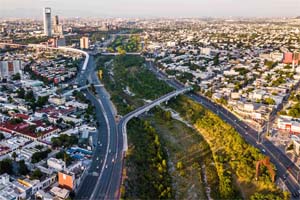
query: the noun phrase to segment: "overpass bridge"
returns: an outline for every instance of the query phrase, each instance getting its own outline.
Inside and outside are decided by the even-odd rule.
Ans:
[[[89,59],[89,54],[86,52],[82,50],[68,47],[50,47],[45,45],[39,44],[30,44],[26,45],[10,43],[0,43],[0,46],[4,46],[21,47],[30,47],[40,49],[46,49],[59,50],[67,52],[72,52],[84,55],[85,57],[84,63],[83,64],[81,73],[84,73],[87,67]]]
[[[133,118],[137,117],[142,114],[146,112],[147,112],[154,107],[159,105],[164,102],[166,102],[175,97],[181,94],[192,91],[193,88],[191,87],[187,87],[185,88],[179,89],[165,95],[157,99],[152,102],[141,107],[123,116],[118,125],[118,130],[121,134],[122,132],[123,140],[123,152],[126,152],[128,149],[127,132],[126,127],[128,122]]]
[[[101,53],[101,55],[106,56],[116,56],[121,54],[116,52],[114,53]],[[127,52],[126,55],[137,55],[137,56],[142,54],[138,52]]]
[[[80,91],[86,89],[92,85],[90,84],[84,86],[77,88],[76,88],[67,92],[61,95],[65,97],[70,96],[72,95],[74,91]]]

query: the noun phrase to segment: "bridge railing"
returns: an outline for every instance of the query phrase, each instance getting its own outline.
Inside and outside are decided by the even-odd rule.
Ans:
[[[187,92],[191,91],[193,89],[192,87],[188,87],[186,88],[180,89],[167,94],[154,101],[139,108],[129,113],[122,118],[120,122],[121,128],[123,135],[123,152],[126,152],[128,149],[127,130],[126,127],[128,122],[133,118],[138,116],[145,112],[162,103],[174,97],[184,93]]]

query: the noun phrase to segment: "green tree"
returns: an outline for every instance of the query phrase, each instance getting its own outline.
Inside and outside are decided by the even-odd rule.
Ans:
[[[264,103],[270,105],[275,105],[276,103],[274,99],[267,97],[269,98],[265,98],[264,101]]]
[[[47,158],[49,153],[52,151],[50,149],[46,149],[48,150],[37,152],[36,152],[32,155],[31,162],[34,163],[40,162],[42,160]]]
[[[4,139],[5,139],[5,137],[3,133],[0,133],[0,141]]]
[[[30,177],[30,180],[35,180],[35,179],[39,180],[43,175],[43,173],[39,170],[41,169],[35,169],[32,173]]]
[[[23,89],[22,87],[18,89],[17,92],[18,97],[24,99],[25,97],[26,91],[25,93],[24,87]]]
[[[26,175],[30,172],[29,171],[26,165],[24,160],[20,160],[18,163],[19,167],[19,173],[22,175]]]
[[[178,170],[182,170],[183,168],[183,164],[180,160],[178,163],[177,161],[176,167]]]
[[[20,80],[21,78],[21,77],[20,73],[17,73],[12,76],[12,80]]]
[[[11,174],[13,173],[12,166],[12,160],[10,159],[5,159],[1,161],[0,162],[0,174],[6,173]]]
[[[17,155],[15,151],[14,151],[11,156],[14,160],[15,161],[16,161]]]

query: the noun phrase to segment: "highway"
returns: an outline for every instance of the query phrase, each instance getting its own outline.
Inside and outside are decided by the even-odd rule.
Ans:
[[[99,121],[99,136],[93,158],[92,163],[87,176],[83,181],[81,187],[76,195],[76,199],[119,199],[120,195],[119,193],[122,175],[123,161],[123,157],[128,148],[127,141],[127,135],[126,126],[128,121],[134,117],[138,117],[138,116],[163,102],[165,102],[178,95],[192,90],[192,88],[182,88],[165,95],[157,99],[150,103],[145,105],[126,115],[121,119],[117,128],[116,126],[115,117],[113,113],[112,105],[107,94],[107,93],[98,80],[97,73],[93,73],[95,64],[92,56],[90,56],[88,66],[86,71],[80,75],[77,81],[83,87],[87,80],[96,86],[96,96],[88,90],[85,90],[86,97],[90,100],[95,107],[98,123]]]
[[[85,85],[87,80],[88,80],[90,84],[94,84],[96,89],[96,95],[92,94],[90,90],[84,90],[85,95],[92,103],[95,107],[97,119],[99,124],[98,131],[98,138],[90,168],[86,177],[83,181],[79,190],[76,195],[76,199],[119,199],[119,191],[122,171],[123,149],[123,139],[122,135],[120,136],[116,128],[115,116],[114,115],[112,105],[105,89],[98,80],[97,73],[94,72],[95,68],[94,58],[90,56],[86,70],[81,73],[78,78],[77,81],[81,87]]]
[[[276,167],[277,171],[276,172],[277,178],[280,178],[284,181],[287,188],[295,198],[300,190],[298,181],[300,173],[299,172],[299,168],[281,151],[275,146],[269,140],[265,139],[259,143],[258,136],[259,136],[258,132],[247,125],[247,124],[240,120],[233,114],[221,106],[213,102],[204,96],[192,93],[190,93],[185,95],[199,103],[204,107],[210,110],[216,114],[220,117],[226,122],[233,126],[236,130],[248,143],[261,150],[261,152],[270,157],[271,161]],[[147,62],[148,68],[159,78],[165,80],[168,84],[177,89],[183,88],[184,86],[176,80],[172,79],[168,79],[166,75],[162,72],[157,69],[153,62]]]
[[[3,43],[0,43],[0,45],[14,45],[27,47],[28,46],[39,48],[57,49],[58,50],[76,52],[85,55],[85,59],[81,67],[81,71],[78,74],[75,82],[79,85],[80,88],[75,90],[82,90],[82,91],[95,107],[98,126],[98,136],[92,160],[92,162],[87,174],[81,184],[76,194],[75,199],[93,200],[96,199],[119,199],[120,195],[119,192],[121,179],[123,156],[123,137],[120,132],[117,131],[115,119],[113,112],[113,107],[107,92],[98,79],[95,69],[96,66],[94,62],[94,58],[86,52],[78,49],[70,48],[66,47],[52,48],[37,44],[23,45]],[[96,90],[96,96],[87,89],[87,81],[95,86]],[[111,38],[105,45],[109,44],[112,40]]]

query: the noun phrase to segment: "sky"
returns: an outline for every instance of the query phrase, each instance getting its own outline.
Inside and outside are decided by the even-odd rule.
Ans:
[[[283,17],[300,16],[300,0],[0,0],[0,18],[17,17],[42,18],[42,8],[48,6],[52,8],[52,14],[59,15],[65,17],[146,17],[150,18],[155,17]]]

